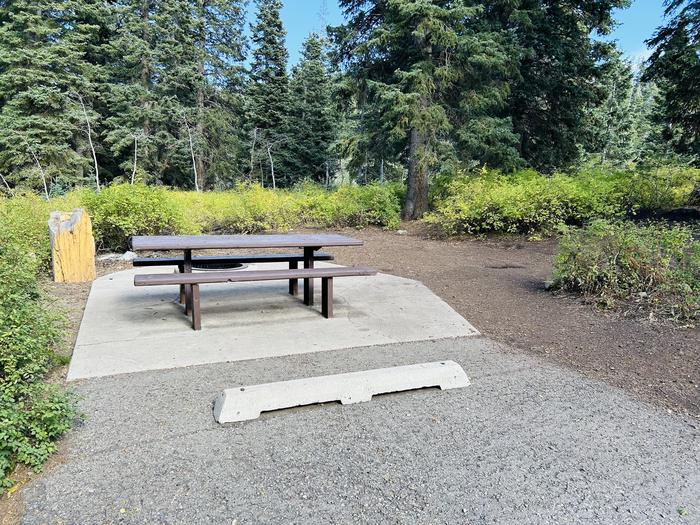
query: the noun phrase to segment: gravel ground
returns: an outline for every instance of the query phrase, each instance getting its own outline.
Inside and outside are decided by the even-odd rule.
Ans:
[[[608,523],[700,523],[700,433],[694,420],[685,420],[632,398],[620,390],[505,348],[482,337],[353,349],[87,380],[76,385],[88,418],[66,441],[70,459],[25,487],[25,524],[198,523],[467,523],[471,524]],[[211,406],[215,395],[224,387],[444,359],[460,362],[472,380],[472,386],[452,391],[426,390],[375,397],[370,403],[346,406],[330,404],[264,414],[259,420],[220,428],[212,419]]]
[[[373,228],[347,232],[366,241],[363,247],[333,249],[340,264],[361,264],[373,266],[385,272],[421,281],[485,335],[499,342],[631,392],[637,397],[668,409],[700,419],[700,327],[680,328],[670,323],[626,316],[619,312],[604,311],[573,296],[552,294],[544,289],[544,282],[550,278],[558,240],[552,239],[531,243],[522,238],[443,240],[426,238],[426,232],[414,223],[406,223],[407,234],[402,235]]]

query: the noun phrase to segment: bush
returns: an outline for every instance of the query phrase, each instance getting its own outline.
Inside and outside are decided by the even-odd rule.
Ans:
[[[528,169],[508,176],[487,169],[471,175],[462,175],[452,179],[440,178],[432,194],[434,211],[426,216],[426,222],[436,226],[446,235],[470,233],[478,234],[491,232],[508,233],[551,233],[563,225],[581,225],[595,218],[612,219],[633,216],[640,212],[655,212],[682,205],[688,200],[696,181],[700,180],[700,170],[685,168],[665,168],[653,170],[612,172],[601,170],[586,170],[573,175],[557,174],[546,178]]]
[[[187,228],[180,210],[171,202],[168,190],[161,187],[151,187],[139,184],[134,185],[121,184],[108,187],[98,193],[82,192],[82,201],[90,214],[96,239],[104,247],[110,249],[126,249],[128,245],[128,237],[135,235],[147,235],[188,233]]]
[[[99,194],[83,191],[79,197],[90,212],[97,241],[102,248],[113,250],[126,249],[129,235],[222,233],[250,233],[270,231],[284,231],[301,226],[313,226],[332,227],[377,225],[392,228],[399,224],[400,202],[395,185],[344,186],[336,191],[327,191],[318,185],[306,183],[291,190],[267,190],[257,185],[240,185],[231,191],[202,193],[168,190],[163,188],[124,184],[108,187]]]
[[[686,227],[659,225],[638,225],[628,222],[612,222],[597,220],[585,228],[572,230],[563,236],[554,265],[554,287],[597,297],[608,306],[614,306],[617,302],[635,300],[640,306],[658,311],[665,316],[681,320],[696,319],[700,314],[700,241],[693,238],[693,232]]]
[[[251,186],[240,186],[237,190],[227,193],[229,204],[224,210],[224,214],[217,222],[206,225],[206,231],[215,231],[220,230],[227,233],[252,233],[268,231],[286,231],[296,226],[299,222],[299,205],[289,192],[265,189],[257,185]]]
[[[43,378],[55,363],[53,349],[59,338],[56,319],[46,308],[37,282],[37,274],[47,268],[50,253],[47,230],[48,208],[45,202],[34,196],[21,196],[10,199],[0,198],[0,220],[3,227],[0,231],[0,488],[10,485],[8,476],[16,463],[20,462],[38,470],[55,447],[54,440],[69,428],[75,416],[74,406],[70,397],[55,387],[42,383]]]
[[[304,223],[328,227],[365,227],[369,225],[383,226],[389,228],[395,228],[399,225],[400,202],[395,185],[390,184],[386,185],[374,184],[363,186],[341,186],[337,191],[329,192],[316,185],[304,184],[295,189],[300,202],[300,209]]]
[[[631,207],[637,212],[646,212],[650,213],[672,209],[688,204],[695,185],[700,182],[700,170],[684,167],[667,166],[629,172],[624,181],[624,192]]]
[[[461,176],[448,183],[441,191],[443,198],[436,203],[434,212],[425,217],[427,223],[437,225],[446,234],[501,232],[506,233],[520,233],[551,232],[563,224],[580,224],[593,215],[609,216],[622,212],[621,196],[608,188],[604,191],[595,191],[584,177],[576,178],[560,174],[547,178],[533,171],[522,171],[511,175],[502,175],[496,172],[484,172],[476,176]]]

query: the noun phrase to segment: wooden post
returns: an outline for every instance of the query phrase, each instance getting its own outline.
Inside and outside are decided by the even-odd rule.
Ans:
[[[310,306],[314,304],[314,280],[310,278],[304,278],[304,305]],[[314,268],[314,253],[317,248],[311,247],[304,247],[304,268]]]
[[[184,285],[185,295],[185,315],[189,315],[192,304],[192,285]],[[184,272],[182,273],[192,273],[192,250],[184,250],[183,268]]]
[[[298,295],[298,279],[289,279],[289,294],[294,296]],[[294,260],[289,260],[289,270],[298,269],[298,261]]]
[[[327,319],[333,318],[333,277],[326,277],[322,279],[322,315]]]
[[[201,330],[201,320],[200,297],[200,293],[199,284],[194,284],[190,286],[191,290],[191,306],[192,326],[195,331]]]
[[[52,253],[52,266],[54,281],[59,282],[87,282],[92,281],[96,278],[95,261],[95,245],[90,218],[84,209],[76,209],[72,212],[52,212],[48,223]]]

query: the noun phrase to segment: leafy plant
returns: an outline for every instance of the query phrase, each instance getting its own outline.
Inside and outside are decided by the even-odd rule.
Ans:
[[[425,218],[426,222],[434,225],[446,235],[470,233],[552,233],[563,225],[580,225],[597,218],[612,219],[633,216],[638,213],[662,211],[685,203],[700,177],[700,170],[668,167],[662,169],[627,171],[616,171],[589,169],[570,175],[561,174],[545,177],[532,170],[526,170],[507,175],[484,169],[475,174],[464,174],[448,180],[440,178],[433,194],[434,211]]]
[[[4,225],[0,232],[0,488],[10,485],[8,476],[16,463],[22,463],[38,470],[55,447],[54,440],[69,428],[75,416],[72,398],[56,387],[44,384],[42,380],[55,363],[52,349],[58,341],[57,318],[46,309],[37,281],[37,275],[46,269],[49,258],[49,248],[46,221],[48,217],[48,205],[36,196],[27,195],[0,200],[0,221]]]
[[[169,201],[169,191],[161,187],[151,187],[140,184],[131,185],[122,184],[110,186],[99,193],[86,192],[83,196],[83,201],[90,213],[96,238],[106,247],[112,249],[126,249],[129,237],[135,235],[147,235],[185,233],[187,229],[180,210]]]
[[[673,227],[660,224],[638,225],[628,222],[612,222],[596,219],[587,228],[570,230],[563,237],[555,260],[553,278],[554,288],[577,292],[599,298],[606,306],[613,306],[621,301],[636,301],[642,308],[655,310],[666,316],[681,320],[691,320],[700,317],[700,241],[694,239],[692,229],[685,227]]]
[[[126,248],[129,236],[136,235],[217,233],[251,233],[267,231],[285,231],[302,225],[332,227],[377,225],[394,229],[399,224],[400,198],[396,185],[343,186],[335,191],[329,191],[313,183],[304,183],[291,190],[279,190],[265,189],[258,185],[239,185],[231,191],[203,193],[167,190],[163,188],[123,184],[109,187],[100,193],[82,192],[80,198],[91,214],[96,239],[103,248],[115,250]]]

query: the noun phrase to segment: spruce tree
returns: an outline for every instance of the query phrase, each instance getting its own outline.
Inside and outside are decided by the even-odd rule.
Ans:
[[[289,81],[287,71],[288,53],[284,43],[286,33],[280,16],[281,0],[257,0],[258,9],[256,22],[251,26],[253,47],[246,101],[248,125],[250,133],[250,174],[257,173],[261,181],[270,180],[272,184],[276,185],[275,165],[279,166],[288,160],[287,151],[289,95]]]
[[[195,44],[197,50],[196,133],[202,144],[196,156],[197,170],[201,180],[199,185],[229,186],[236,178],[241,176],[241,166],[244,162],[243,108],[246,40],[244,35],[245,11],[245,0],[196,0]]]
[[[290,87],[290,108],[289,125],[294,134],[289,134],[289,153],[294,162],[287,169],[288,176],[294,181],[308,177],[318,182],[324,181],[333,169],[335,164],[332,159],[331,146],[337,135],[337,117],[331,100],[333,80],[329,71],[324,46],[324,41],[318,34],[312,34],[304,41],[301,61],[293,69]]]
[[[333,31],[340,48],[340,58],[346,62],[349,73],[357,82],[361,103],[379,104],[384,107],[382,127],[390,131],[389,142],[403,138],[408,172],[408,190],[403,212],[405,218],[416,219],[428,210],[428,184],[430,173],[438,168],[438,152],[448,150],[454,145],[461,148],[464,156],[483,158],[491,151],[488,142],[482,140],[484,129],[496,128],[507,145],[509,133],[508,118],[501,119],[495,111],[505,98],[510,60],[504,51],[502,36],[499,31],[485,30],[481,22],[482,5],[474,2],[438,0],[406,0],[386,1],[340,0],[349,22],[344,26]]]
[[[648,62],[645,78],[657,82],[663,92],[662,113],[666,125],[665,138],[672,143],[677,153],[692,157],[695,163],[700,163],[700,0],[667,0],[666,16],[669,20],[668,24],[660,28],[647,43],[654,51]]]
[[[242,96],[245,41],[242,29],[244,21],[244,0],[122,0],[116,11],[115,36],[111,47],[113,52],[111,114],[108,120],[110,128],[107,138],[114,156],[120,159],[122,173],[129,177],[136,174],[166,183],[201,189],[213,184],[228,185],[236,164],[240,164]]]
[[[581,137],[586,134],[586,110],[601,102],[601,94],[597,87],[604,70],[605,59],[613,49],[613,45],[594,37],[608,34],[613,26],[613,9],[629,5],[629,0],[518,0],[493,2],[485,12],[489,20],[506,31],[516,49],[516,54],[519,60],[518,71],[509,99],[509,113],[512,117],[515,131],[519,138],[518,152],[531,166],[546,172],[572,165],[579,159]]]
[[[630,146],[632,139],[633,127],[632,100],[634,92],[632,66],[623,59],[619,51],[615,51],[604,65],[598,85],[600,92],[600,100],[589,108],[586,116],[588,132],[586,136],[582,138],[582,146],[589,154],[593,154],[602,164],[622,165],[631,160],[630,155]]]
[[[206,79],[201,76],[199,68],[202,58],[197,45],[196,14],[192,0],[160,0],[155,11],[156,32],[155,69],[157,80],[154,89],[157,105],[156,120],[162,157],[168,160],[160,172],[161,179],[168,184],[185,186],[191,189],[202,189],[201,156],[204,138],[198,126],[202,116],[198,104],[198,96],[205,88]]]
[[[88,61],[87,56],[90,43],[98,41],[97,28],[90,20],[95,2],[77,2],[69,0],[9,0],[3,3],[2,20],[0,27],[0,130],[0,171],[4,172],[7,180],[17,184],[25,183],[36,188],[49,187],[56,182],[59,188],[82,182],[93,164],[86,143],[86,116],[95,125],[98,118],[91,106],[97,95],[97,83],[100,78],[99,65]]]
[[[159,155],[159,133],[155,127],[156,99],[155,89],[156,47],[155,0],[120,0],[114,3],[112,18],[113,33],[108,46],[110,60],[108,92],[109,113],[105,120],[106,126],[105,141],[120,172],[115,174],[127,176],[132,180],[137,176],[141,178],[156,177],[163,162]]]

